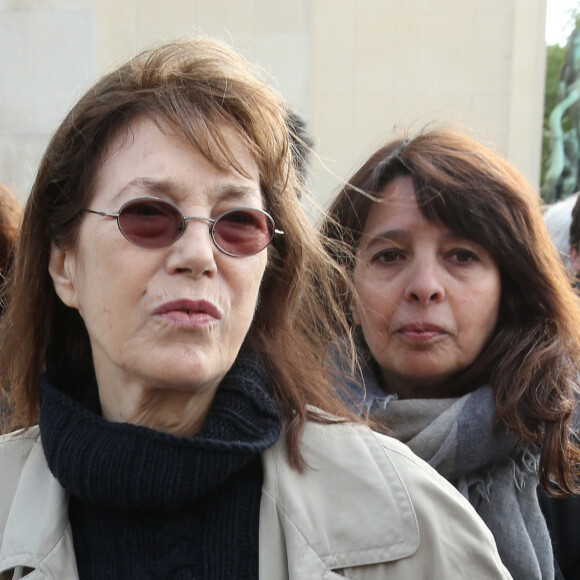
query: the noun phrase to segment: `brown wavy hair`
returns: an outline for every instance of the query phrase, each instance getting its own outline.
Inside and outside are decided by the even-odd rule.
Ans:
[[[343,244],[343,251],[332,250],[333,257],[351,272],[354,266],[356,248],[368,216],[385,186],[395,178],[409,176],[413,179],[416,198],[421,212],[427,220],[442,224],[485,247],[493,256],[501,272],[502,290],[498,323],[489,340],[474,362],[451,378],[448,388],[450,396],[459,396],[487,383],[493,388],[497,410],[496,423],[504,423],[520,441],[541,448],[540,481],[545,488],[552,491],[577,492],[580,456],[577,435],[572,426],[572,414],[577,403],[580,353],[580,305],[543,222],[540,197],[528,182],[502,157],[463,133],[443,128],[431,128],[411,137],[394,140],[376,151],[353,176],[332,203],[322,230],[328,237]],[[348,315],[348,291],[341,290],[344,311]]]
[[[4,430],[32,426],[38,419],[38,378],[44,371],[84,380],[94,374],[88,333],[77,310],[65,306],[57,296],[47,269],[51,242],[65,248],[73,247],[96,180],[113,138],[122,130],[128,131],[130,120],[142,115],[177,126],[186,140],[219,168],[231,168],[243,173],[219,126],[231,129],[248,148],[259,169],[265,207],[285,235],[276,237],[268,250],[268,263],[261,287],[258,307],[245,344],[261,353],[270,374],[274,396],[280,408],[286,428],[290,460],[294,466],[300,468],[299,439],[306,417],[321,421],[327,420],[310,406],[344,416],[348,415],[329,386],[323,364],[326,347],[347,325],[340,305],[333,301],[332,284],[342,277],[340,269],[327,255],[317,230],[309,223],[299,204],[300,182],[295,170],[286,104],[264,81],[262,74],[230,47],[207,37],[193,37],[146,50],[98,81],[75,105],[58,128],[45,153],[25,209],[19,250],[15,261],[13,275],[5,292],[6,306],[0,349],[0,377],[9,388],[11,413]]]

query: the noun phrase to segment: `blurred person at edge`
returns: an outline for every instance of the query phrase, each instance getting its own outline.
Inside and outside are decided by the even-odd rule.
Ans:
[[[24,428],[0,439],[0,573],[3,578],[37,577],[57,579],[150,578],[243,579],[390,578],[509,578],[490,532],[461,494],[399,442],[370,431],[339,402],[322,366],[325,350],[346,322],[330,286],[342,276],[300,208],[285,104],[238,53],[217,41],[198,36],[145,51],[96,83],[72,109],[48,145],[24,213],[21,239],[7,290],[0,359],[0,375],[8,384],[14,410],[7,429]]]
[[[9,188],[0,182],[0,274],[5,277],[12,264],[14,249],[20,226],[22,215],[22,207],[20,203]]]
[[[571,212],[571,218],[569,230],[569,245],[570,269],[572,272],[575,279],[575,286],[577,290],[579,289],[580,279],[580,195],[576,195],[576,199]]]
[[[338,289],[358,343],[359,364],[338,380],[350,391],[351,405],[371,419],[372,425],[404,442],[459,489],[467,497],[494,534],[500,555],[515,579],[528,580],[554,578],[555,570],[551,538],[536,495],[539,484],[550,494],[577,494],[580,451],[571,419],[578,395],[577,379],[580,356],[580,309],[543,222],[539,196],[518,172],[501,157],[463,133],[444,128],[430,128],[412,137],[394,140],[372,154],[333,201],[323,230],[330,239],[343,244],[342,250],[332,249],[335,258],[349,269],[355,290],[350,296],[345,288]]]
[[[580,578],[580,496],[554,497],[540,492],[539,497],[541,507],[547,522],[553,542],[555,558],[561,569],[562,577],[570,580]],[[571,275],[571,282],[578,295],[580,288],[580,209],[579,196],[576,194],[550,206],[544,214],[544,218],[551,236],[559,252]],[[578,430],[579,414],[577,409],[575,415],[575,426]]]
[[[0,285],[4,283],[12,264],[14,254],[14,250],[20,226],[22,215],[22,206],[18,200],[7,185],[0,183]],[[7,406],[4,393],[0,390],[0,421],[2,421],[7,412]],[[0,300],[0,316],[3,310],[3,302]]]
[[[560,258],[568,270],[572,272],[570,257],[570,230],[572,218],[572,210],[578,196],[579,195],[575,194],[564,199],[543,207],[543,218],[547,228],[549,235],[557,250]]]

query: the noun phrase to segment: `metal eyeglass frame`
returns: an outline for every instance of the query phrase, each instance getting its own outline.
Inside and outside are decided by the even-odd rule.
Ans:
[[[192,220],[209,222],[210,230],[210,236],[215,246],[223,253],[229,256],[240,258],[255,255],[259,253],[268,247],[276,235],[283,235],[284,231],[276,229],[274,220],[270,214],[264,210],[250,207],[238,207],[227,210],[214,218],[195,216],[186,217],[178,206],[174,203],[168,200],[154,197],[138,197],[130,200],[123,204],[117,213],[109,213],[86,208],[82,212],[87,212],[105,217],[115,218],[120,232],[131,243],[139,247],[150,249],[158,249],[172,245],[175,242],[183,235],[188,224],[187,222]],[[168,205],[175,209],[182,218],[182,226],[178,235],[168,243],[158,246],[150,246],[137,243],[126,235],[121,226],[120,221],[120,216],[126,206],[137,201],[154,201],[163,203]],[[220,246],[216,240],[214,234],[215,224],[223,217],[229,214],[241,210],[248,210],[264,214],[270,222],[272,226],[272,236],[266,246],[251,254],[237,254],[229,252]]]

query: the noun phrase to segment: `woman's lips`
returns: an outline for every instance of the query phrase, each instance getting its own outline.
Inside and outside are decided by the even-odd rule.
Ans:
[[[219,308],[210,302],[203,300],[192,300],[183,299],[165,303],[156,308],[153,313],[154,315],[183,326],[197,327],[204,326],[215,323],[222,318],[222,314]]]
[[[405,339],[414,342],[427,342],[444,336],[448,334],[444,328],[430,323],[415,323],[401,326],[397,329],[396,333],[400,335]]]

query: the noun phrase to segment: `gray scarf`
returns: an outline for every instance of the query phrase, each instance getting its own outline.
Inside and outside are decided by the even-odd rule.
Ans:
[[[515,580],[554,579],[553,555],[549,533],[537,499],[539,455],[536,450],[516,445],[514,438],[505,428],[494,430],[495,404],[491,389],[486,386],[460,398],[444,399],[420,399],[398,400],[395,395],[386,395],[365,372],[366,397],[361,397],[351,390],[351,395],[360,402],[359,406],[385,427],[385,432],[407,444],[417,455],[426,461],[457,488],[469,501],[493,533],[501,558]]]

